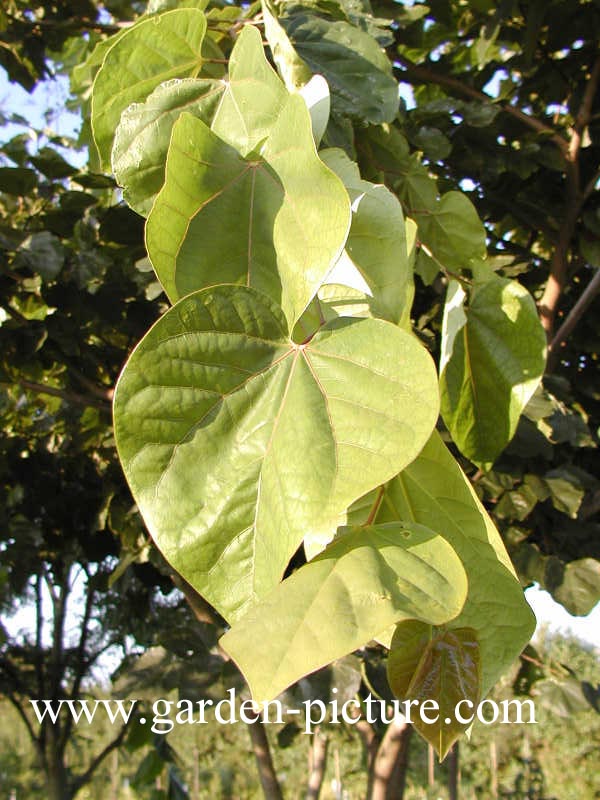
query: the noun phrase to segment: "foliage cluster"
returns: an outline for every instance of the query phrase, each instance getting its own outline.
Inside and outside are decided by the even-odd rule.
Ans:
[[[424,677],[436,679],[442,703],[453,703],[466,673],[474,697],[487,692],[529,639],[532,623],[505,547],[523,584],[536,579],[573,613],[586,614],[598,601],[598,317],[588,310],[598,292],[598,59],[595,51],[600,13],[596,2],[435,2],[405,6],[389,2],[302,2],[241,6],[199,2],[108,3],[102,14],[93,2],[26,3],[10,0],[0,12],[0,64],[27,89],[51,70],[70,72],[74,101],[91,120],[78,144],[91,148],[88,169],[71,166],[66,139],[25,133],[1,144],[0,187],[2,476],[2,602],[8,611],[23,597],[54,593],[58,611],[80,569],[88,592],[90,621],[103,620],[58,659],[40,637],[25,644],[3,630],[2,687],[15,701],[39,690],[30,681],[32,664],[49,663],[56,696],[77,691],[98,650],[132,636],[143,647],[163,637],[160,591],[169,592],[174,578],[203,618],[232,624],[222,644],[238,662],[258,699],[266,699],[313,670],[354,650],[369,659],[365,644],[376,638],[397,656],[390,680],[398,695],[418,696]],[[115,403],[116,440],[134,498],[167,565],[152,547],[121,478],[110,421],[111,394],[121,367],[141,337],[120,380]],[[398,102],[398,83],[411,85],[415,107]],[[442,752],[460,731],[433,732]],[[458,674],[439,654],[452,647],[458,656]]]

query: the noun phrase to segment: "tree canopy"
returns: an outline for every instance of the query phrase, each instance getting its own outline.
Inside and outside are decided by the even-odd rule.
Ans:
[[[34,10],[19,0],[0,10],[0,65],[26,89],[55,74],[69,75],[72,99],[84,122],[78,142],[28,128],[25,120],[1,111],[23,131],[0,145],[0,399],[2,415],[2,599],[7,609],[45,583],[61,584],[76,566],[104,591],[100,607],[120,636],[128,622],[107,612],[121,603],[132,627],[155,591],[170,592],[173,576],[214,620],[232,625],[221,645],[240,667],[258,701],[268,699],[312,671],[378,640],[382,654],[391,648],[388,679],[397,696],[419,696],[424,678],[418,664],[451,647],[471,679],[473,699],[487,692],[525,646],[534,626],[520,587],[536,580],[573,614],[587,614],[600,599],[598,330],[597,297],[600,286],[599,6],[597,2],[380,2],[325,0],[238,5],[215,2],[41,2]],[[444,754],[459,730],[426,733]],[[8,637],[2,647],[11,661],[17,644]],[[412,656],[393,666],[398,652]]]

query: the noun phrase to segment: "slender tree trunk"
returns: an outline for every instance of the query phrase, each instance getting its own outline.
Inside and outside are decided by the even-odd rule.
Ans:
[[[47,782],[46,789],[47,800],[72,800],[73,794],[72,788],[69,784],[69,776],[64,761],[64,751],[60,745],[60,730],[56,730],[53,725],[48,724],[45,729],[43,740],[43,764]]]
[[[360,719],[354,726],[360,737],[365,751],[366,759],[366,768],[368,779],[366,796],[370,797],[372,792],[373,772],[373,766],[380,741],[379,740],[372,725],[365,719]]]
[[[428,758],[428,787],[433,787],[435,783],[435,753],[433,748],[431,744],[428,744],[427,748]]]
[[[496,741],[492,740],[490,743],[490,790],[493,798],[498,798],[498,774],[497,751]]]
[[[460,777],[459,762],[459,745],[457,741],[451,749],[448,755],[448,784],[449,800],[458,800],[459,796]]]
[[[372,768],[372,778],[369,782],[370,788],[367,796],[369,800],[402,800],[405,782],[405,775],[408,762],[408,742],[412,729],[408,722],[391,722],[388,727],[379,747]],[[398,760],[402,763],[397,767]]]
[[[55,761],[49,763],[49,768],[46,777],[47,777],[46,794],[47,800],[72,800],[72,795],[68,783],[67,773],[63,764]]]
[[[249,734],[250,736],[265,800],[283,800],[282,794],[273,763],[270,749],[264,726],[261,720],[257,718],[256,722],[248,725]]]
[[[328,740],[326,736],[322,734],[318,726],[313,733],[311,746],[309,754],[309,777],[306,796],[306,800],[318,800],[322,786],[327,762]]]
[[[388,800],[399,800],[403,797],[406,785],[406,777],[408,768],[410,743],[413,732],[413,727],[408,725],[400,746],[389,787],[388,796]]]
[[[119,753],[118,749],[115,749],[112,754],[111,775],[110,783],[111,791],[111,800],[119,800],[119,785],[120,781],[119,768]]]

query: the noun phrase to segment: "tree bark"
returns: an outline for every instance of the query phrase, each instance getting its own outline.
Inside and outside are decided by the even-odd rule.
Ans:
[[[374,773],[373,767],[380,741],[372,725],[365,719],[360,719],[354,726],[360,737],[365,750],[366,760],[366,768],[368,779],[366,796],[369,797],[371,796]]]
[[[274,767],[270,749],[264,726],[261,720],[257,717],[256,722],[248,725],[249,734],[250,736],[265,800],[283,800],[283,796],[281,790]]]
[[[313,734],[310,752],[309,769],[309,777],[306,796],[306,800],[318,800],[322,786],[327,762],[328,740],[326,736],[322,734],[318,726]]]
[[[448,784],[449,800],[458,800],[459,796],[460,775],[459,768],[459,745],[457,741],[452,747],[448,755]]]
[[[406,722],[394,722],[390,723],[378,749],[372,768],[372,777],[368,794],[368,800],[402,800],[404,790],[406,769],[408,761],[408,744],[410,735],[412,731],[410,724]]]
[[[46,793],[48,800],[72,800],[73,794],[69,785],[67,772],[61,757],[57,754],[51,752],[47,754],[47,760],[48,766],[46,774],[47,785],[46,786]]]
[[[409,747],[413,732],[413,725],[408,725],[402,740],[401,745],[396,760],[388,789],[387,800],[400,800],[403,798],[406,785],[406,779],[409,757]]]
[[[539,305],[540,319],[550,341],[552,336],[557,309],[567,277],[568,254],[572,239],[575,233],[579,216],[588,197],[594,189],[597,176],[582,190],[580,173],[579,156],[584,130],[590,122],[593,102],[600,80],[600,58],[598,56],[590,72],[581,104],[572,129],[567,149],[564,153],[565,168],[566,203],[564,216],[550,267],[550,275]]]
[[[428,750],[427,748],[428,758],[428,787],[433,787],[435,783],[435,752],[431,744],[428,744]]]

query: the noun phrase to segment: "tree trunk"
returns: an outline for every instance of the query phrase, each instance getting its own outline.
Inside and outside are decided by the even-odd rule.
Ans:
[[[111,792],[110,796],[112,800],[119,800],[119,786],[120,782],[119,767],[119,753],[118,749],[113,750],[112,758],[110,784]]]
[[[460,775],[459,770],[459,746],[457,741],[452,747],[448,755],[448,784],[449,800],[458,800],[459,796]]]
[[[69,786],[67,772],[63,764],[55,762],[50,762],[46,778],[47,776],[46,794],[47,800],[72,800],[72,794]]]
[[[372,792],[373,772],[373,766],[380,741],[376,734],[372,725],[365,719],[361,719],[355,724],[355,728],[359,735],[363,744],[365,750],[366,760],[366,769],[368,777],[367,791],[366,796],[370,797]]]
[[[427,747],[428,759],[428,787],[431,788],[435,785],[435,753],[434,749],[430,743]]]
[[[409,724],[402,739],[389,785],[387,798],[390,800],[401,800],[405,790],[409,756],[409,746],[413,731],[413,726]]]
[[[270,749],[264,726],[261,720],[257,718],[256,722],[248,724],[248,728],[250,736],[265,800],[283,800],[282,794],[273,763]]]
[[[409,739],[412,729],[408,722],[395,722],[390,723],[378,749],[369,778],[368,800],[402,800],[404,791],[406,771],[408,763],[408,747]]]
[[[43,748],[44,754],[42,760],[44,771],[46,775],[46,800],[71,800],[74,796],[73,789],[70,785],[68,773],[64,761],[64,750],[61,746],[61,739],[60,730],[53,725],[48,724],[45,729]]]
[[[324,778],[327,760],[328,742],[327,737],[323,735],[317,726],[313,734],[310,752],[309,771],[310,771],[306,796],[306,800],[318,800]]]
[[[495,738],[490,743],[490,787],[491,795],[494,799],[498,797],[498,772],[497,749]]]

